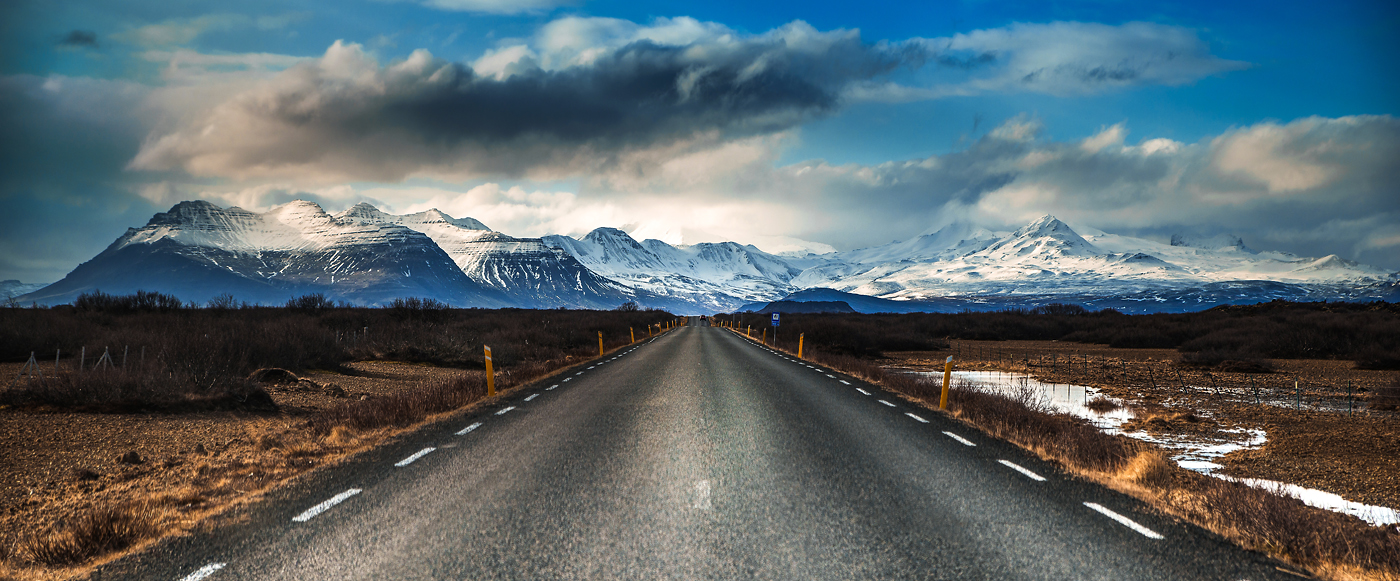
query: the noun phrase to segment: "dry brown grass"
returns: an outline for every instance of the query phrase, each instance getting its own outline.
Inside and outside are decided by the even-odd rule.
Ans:
[[[136,504],[94,510],[80,515],[67,523],[38,533],[19,544],[18,555],[23,559],[39,565],[64,567],[82,563],[107,554],[125,549],[141,541],[158,536],[163,530],[163,517],[159,508],[148,504]]]

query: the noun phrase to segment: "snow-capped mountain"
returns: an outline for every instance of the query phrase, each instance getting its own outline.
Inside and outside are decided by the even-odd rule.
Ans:
[[[831,262],[806,270],[791,283],[800,288],[828,288],[845,292],[895,300],[931,300],[953,296],[1114,296],[1154,290],[1179,290],[1232,281],[1268,281],[1292,284],[1370,284],[1392,279],[1389,273],[1333,257],[1306,259],[1280,253],[1256,253],[1235,236],[1194,240],[1177,235],[1170,244],[1088,230],[1085,237],[1052,216],[1045,216],[1013,232],[998,235],[957,224],[921,238],[918,245],[902,243],[832,255]]]
[[[956,222],[928,235],[872,248],[801,256],[778,256],[732,242],[674,246],[652,239],[639,242],[620,229],[598,228],[583,237],[518,238],[494,231],[472,218],[454,218],[437,210],[397,216],[362,203],[332,216],[316,204],[297,200],[262,213],[185,201],[118,238],[110,247],[60,281],[16,298],[21,302],[64,303],[91,289],[120,294],[149,289],[200,302],[227,292],[244,301],[278,305],[294,295],[316,292],[356,304],[380,304],[396,297],[430,297],[463,307],[612,308],[626,301],[686,313],[709,313],[756,307],[781,299],[842,301],[859,310],[889,312],[981,310],[1064,302],[1138,312],[1196,310],[1220,304],[1273,300],[1400,300],[1400,276],[1333,256],[1309,258],[1251,249],[1237,236],[1174,236],[1166,243],[1071,226],[1047,215],[1011,232],[995,232]]]
[[[654,307],[669,301],[658,300],[594,274],[568,253],[545,245],[540,239],[516,238],[492,231],[479,221],[469,218],[455,219],[435,209],[414,214],[394,215],[383,212],[368,204],[362,203],[334,216],[341,222],[400,225],[425,234],[435,242],[471,280],[506,294],[513,305],[534,308],[584,308],[609,309],[628,301],[641,300]]]
[[[115,293],[154,290],[201,302],[227,292],[246,302],[280,303],[295,295],[320,292],[331,298],[358,304],[376,304],[401,296],[427,297],[458,305],[506,306],[511,304],[505,294],[469,279],[437,244],[426,235],[402,225],[337,219],[312,202],[294,201],[260,214],[234,207],[224,209],[204,201],[178,203],[169,212],[157,214],[143,227],[131,229],[96,257],[84,263],[59,282],[25,296],[26,300],[50,303],[68,302],[81,293],[93,290]]]
[[[789,282],[802,272],[782,258],[762,251],[755,247],[729,242],[700,244],[678,247],[653,239],[638,242],[625,232],[614,228],[597,228],[579,240],[564,236],[545,236],[543,242],[570,254],[589,269],[613,281],[657,295],[704,306],[715,311],[731,309],[748,302],[778,299],[796,289]]]

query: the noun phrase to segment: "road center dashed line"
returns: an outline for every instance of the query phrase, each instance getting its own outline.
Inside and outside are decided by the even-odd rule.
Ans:
[[[461,436],[471,432],[483,425],[481,422],[476,422],[459,431],[454,434],[460,436]]]
[[[897,407],[896,404],[887,401],[882,399],[883,400],[879,400],[879,402],[890,407]]]
[[[943,431],[944,434],[957,441],[967,446],[974,447],[976,446],[976,444],[956,434],[949,431]]]
[[[538,397],[541,394],[536,393],[529,396],[524,399],[523,401],[529,402]]]
[[[1004,459],[1000,459],[998,462],[1019,472],[1027,477],[1037,481],[1042,482],[1046,480],[1045,478],[1025,468]]]
[[[906,412],[906,415],[922,423],[929,423],[927,420],[915,414]]]
[[[357,488],[351,488],[331,498],[308,509],[302,513],[292,518],[293,522],[306,522],[318,515],[328,510],[338,504],[362,492],[362,490]]]
[[[706,510],[710,509],[712,505],[711,500],[711,486],[709,480],[700,480],[695,484],[696,499],[693,505],[694,509]]]
[[[571,377],[561,380],[564,382],[567,382],[571,380],[573,378]]]
[[[394,464],[395,467],[403,467],[407,466],[415,461],[432,452],[437,448],[434,447],[427,447]]]
[[[868,396],[872,394],[861,388],[856,388],[856,390],[864,395]]]
[[[1164,536],[1149,529],[1124,516],[1095,503],[1087,502],[1083,502],[1084,505],[1137,532],[1149,538],[1157,540],[1164,539]]]
[[[827,374],[827,377],[830,378],[835,378],[835,376],[830,374]]]
[[[581,372],[576,373],[575,376],[578,376],[583,375],[584,372],[581,371]]]
[[[503,415],[508,412],[513,410],[516,409],[515,406],[510,406],[498,411],[495,415],[499,415],[497,416]]]
[[[546,388],[546,391],[552,390],[558,388],[560,384],[556,384]]]
[[[850,383],[844,380],[837,380],[841,383],[846,385],[850,385]]]
[[[181,579],[181,581],[200,581],[208,577],[219,570],[225,567],[227,563],[210,563]]]

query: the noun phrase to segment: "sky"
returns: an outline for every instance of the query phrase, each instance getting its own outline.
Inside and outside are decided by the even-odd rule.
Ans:
[[[1251,248],[1345,258],[1400,272],[1400,74],[1400,9],[1392,2],[928,2],[629,2],[580,0],[100,1],[9,1],[0,6],[0,203],[9,224],[0,229],[0,279],[51,283],[178,201],[197,199],[259,211],[296,199],[314,200],[331,213],[365,201],[397,214],[436,208],[515,236],[581,235],[604,225],[678,245],[730,239],[776,252],[848,250],[906,239],[958,222],[1008,231],[1049,213],[1075,225],[1166,242],[1172,234],[1241,236]]]

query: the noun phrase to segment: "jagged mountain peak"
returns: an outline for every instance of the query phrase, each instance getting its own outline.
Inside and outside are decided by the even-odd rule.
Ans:
[[[1051,215],[1046,214],[1014,232],[1013,237],[1067,236],[1071,235],[1079,239],[1079,235],[1071,227]]]

